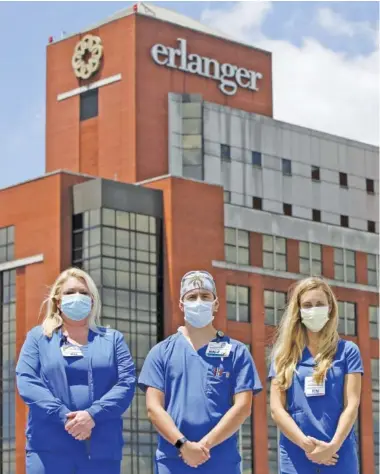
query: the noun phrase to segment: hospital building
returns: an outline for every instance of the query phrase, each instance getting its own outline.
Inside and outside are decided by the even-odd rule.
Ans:
[[[139,4],[117,13],[96,26],[61,39],[51,38],[46,50],[46,174],[0,190],[0,325],[2,373],[0,391],[1,418],[0,467],[1,474],[24,474],[26,407],[15,391],[15,364],[27,331],[39,323],[40,306],[56,276],[72,264],[88,271],[98,285],[103,302],[102,323],[123,331],[139,372],[150,347],[177,330],[184,320],[178,306],[181,275],[192,269],[208,270],[215,277],[221,306],[215,321],[216,327],[249,347],[266,388],[267,355],[287,298],[287,289],[296,281],[309,275],[321,275],[331,284],[339,302],[339,333],[360,346],[365,371],[359,420],[355,427],[359,442],[361,474],[379,474],[379,148],[277,120],[273,115],[272,63],[276,56],[247,44],[242,44],[187,17],[154,5]],[[267,389],[254,399],[252,415],[238,432],[243,474],[277,474],[279,433],[270,418]],[[151,474],[157,436],[146,416],[144,395],[139,390],[131,407],[124,417],[124,446],[123,472],[130,474]]]

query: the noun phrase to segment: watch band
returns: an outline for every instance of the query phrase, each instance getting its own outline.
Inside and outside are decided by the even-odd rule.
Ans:
[[[181,437],[183,438],[178,439],[174,446],[178,449],[181,449],[183,445],[187,442],[187,438],[185,437]]]

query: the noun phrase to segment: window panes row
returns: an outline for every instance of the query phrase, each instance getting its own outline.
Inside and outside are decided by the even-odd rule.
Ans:
[[[151,216],[144,215],[128,212],[104,208],[102,209],[95,209],[79,214],[73,216],[73,231],[92,228],[101,225],[121,229],[132,230],[145,233],[156,234],[156,219]]]
[[[14,226],[10,226],[8,227],[0,228],[0,263],[13,260],[14,258]]]

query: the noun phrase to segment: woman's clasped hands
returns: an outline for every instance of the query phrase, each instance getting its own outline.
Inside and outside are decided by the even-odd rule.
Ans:
[[[74,412],[71,412],[66,415],[68,420],[65,425],[65,430],[72,436],[77,440],[82,441],[90,438],[91,432],[95,425],[94,421],[90,414],[86,411],[78,411]]]
[[[308,436],[308,445],[305,450],[305,454],[309,460],[317,464],[321,464],[329,466],[332,466],[337,464],[339,457],[337,453],[338,449],[336,445],[332,442],[328,443],[323,441],[318,440],[312,437]]]

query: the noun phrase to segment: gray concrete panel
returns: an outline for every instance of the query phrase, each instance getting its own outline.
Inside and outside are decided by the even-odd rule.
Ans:
[[[283,177],[281,172],[273,170],[274,169],[263,168],[262,172],[263,180],[263,194],[266,200],[267,199],[282,201],[283,191]],[[282,213],[282,207],[281,210]]]
[[[263,204],[262,206],[264,211],[267,211],[268,214],[272,213],[281,214],[283,213],[283,206],[281,202],[277,201],[270,200],[266,198],[263,199]]]
[[[214,156],[208,155],[204,155],[205,177],[205,181],[212,184],[222,185],[221,159]]]
[[[241,194],[245,193],[244,192],[243,178],[243,174],[244,164],[239,162],[235,162],[233,161],[232,160],[230,169],[231,173],[231,191]]]

